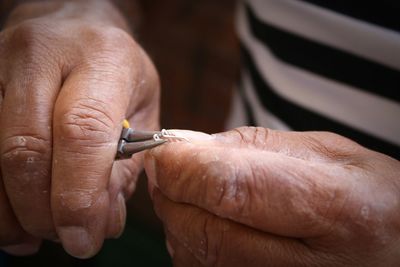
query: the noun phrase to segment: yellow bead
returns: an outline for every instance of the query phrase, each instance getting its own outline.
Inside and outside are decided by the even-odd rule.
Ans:
[[[123,122],[123,128],[130,128],[130,126],[129,122],[125,119]]]

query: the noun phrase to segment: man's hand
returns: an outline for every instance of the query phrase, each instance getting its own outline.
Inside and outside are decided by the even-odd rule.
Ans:
[[[398,266],[400,261],[400,164],[397,160],[369,150],[345,138],[331,133],[321,132],[282,132],[259,128],[240,128],[223,134],[210,135],[176,131],[176,135],[186,137],[189,141],[171,142],[148,152],[145,157],[145,166],[156,211],[164,224],[169,248],[176,266]]]
[[[123,119],[127,117],[134,128],[153,129],[158,127],[159,84],[156,72],[147,56],[128,34],[123,19],[107,1],[48,1],[20,6],[11,16],[5,28],[0,34],[0,87],[1,91],[0,136],[1,175],[0,180],[0,246],[5,251],[16,254],[28,254],[37,250],[41,239],[60,240],[67,251],[74,256],[85,258],[94,255],[100,248],[104,238],[118,236],[124,227],[125,217],[125,200],[134,190],[137,175],[142,166],[142,158],[139,154],[130,160],[113,163]]]

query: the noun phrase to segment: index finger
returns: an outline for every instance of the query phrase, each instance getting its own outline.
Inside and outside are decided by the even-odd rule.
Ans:
[[[283,154],[246,147],[238,147],[233,144],[227,145],[226,140],[221,144],[217,138],[211,138],[207,141],[202,141],[171,143],[155,148],[146,154],[145,168],[150,180],[158,187],[160,191],[173,201],[191,204],[206,210],[223,218],[227,218],[263,231],[280,235],[301,238],[324,234],[331,225],[331,218],[327,214],[327,209],[333,214],[342,208],[347,196],[346,186],[349,181],[334,177],[330,177],[328,173],[334,173],[335,166],[331,166],[330,171],[326,173],[323,164],[316,163],[312,164],[304,160],[287,156]]]

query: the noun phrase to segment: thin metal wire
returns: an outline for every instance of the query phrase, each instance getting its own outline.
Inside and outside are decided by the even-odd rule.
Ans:
[[[190,141],[187,138],[179,136],[177,136],[165,129],[162,129],[160,133],[161,134],[155,134],[153,137],[155,141],[158,140],[162,139],[167,140],[173,139],[174,140],[179,140]]]

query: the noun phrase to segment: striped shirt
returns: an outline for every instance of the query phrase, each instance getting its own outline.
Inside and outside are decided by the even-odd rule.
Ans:
[[[243,58],[243,67],[241,83],[234,98],[233,109],[228,125],[231,128],[242,125],[257,125],[275,129],[304,131],[313,130],[331,131],[347,137],[369,148],[400,159],[400,17],[400,2],[395,0],[354,2],[343,0],[328,1],[320,0],[249,0],[245,3],[240,3],[237,12],[237,25]]]

